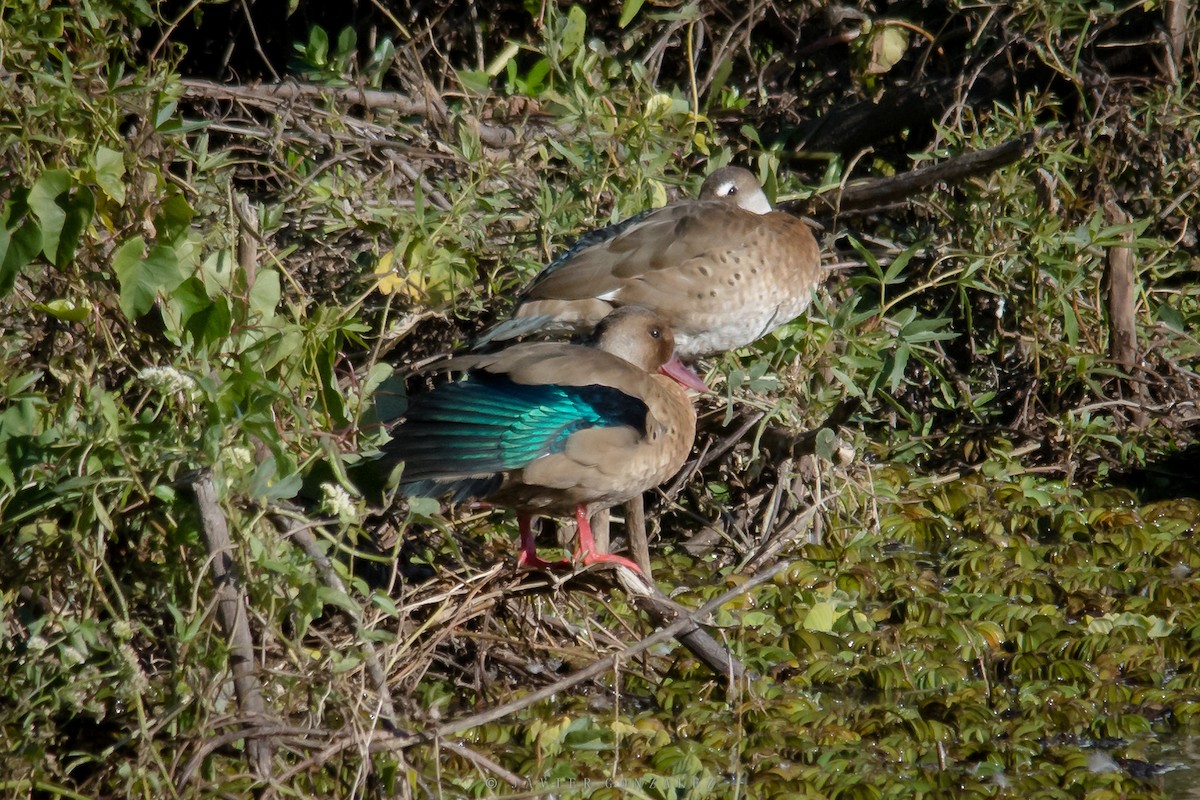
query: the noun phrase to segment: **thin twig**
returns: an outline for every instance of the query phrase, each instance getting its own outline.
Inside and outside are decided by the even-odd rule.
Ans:
[[[370,752],[391,752],[442,739],[511,715],[613,669],[619,664],[698,624],[721,606],[770,580],[791,565],[792,561],[781,561],[709,601],[693,612],[687,613],[669,625],[644,638],[618,653],[612,654],[554,683],[535,691],[524,697],[482,712],[448,722],[433,730],[417,734],[403,735],[379,739],[367,746]],[[348,749],[362,745],[361,741],[349,737],[332,745],[302,764],[297,764],[279,778],[283,784],[301,770],[318,766]]]
[[[525,697],[482,712],[455,720],[438,727],[433,735],[441,737],[448,736],[497,720],[528,707],[610,670],[622,661],[626,660],[697,625],[724,604],[771,579],[790,565],[791,561],[783,561],[749,578],[741,585],[734,587],[706,603],[694,612],[686,613],[669,625],[644,638],[618,653],[611,654],[576,672]],[[380,748],[388,750],[407,747],[429,738],[428,733],[379,742]],[[633,575],[630,571],[622,570],[622,574]]]
[[[437,744],[474,763],[479,768],[497,775],[515,788],[523,788],[529,785],[528,779],[518,776],[485,756],[461,744],[449,740],[439,739]]]
[[[323,580],[330,588],[347,597],[351,596],[327,555],[318,547],[316,539],[309,529],[300,525],[294,520],[281,514],[275,514],[272,519],[277,528],[299,545],[312,560]],[[394,706],[388,687],[387,675],[372,643],[364,637],[358,636],[367,672],[377,694],[378,715],[388,729],[393,731],[397,722]],[[361,614],[343,609],[357,628],[362,624]]]
[[[329,87],[290,81],[272,84],[234,85],[194,79],[181,80],[185,98],[226,100],[274,107],[302,100],[329,98],[342,105],[359,105],[371,110],[381,109],[390,110],[406,116],[418,116],[437,121],[447,117],[445,105],[437,98],[414,98],[401,93],[352,87]],[[463,117],[477,129],[481,142],[490,147],[499,149],[511,147],[519,143],[515,129],[483,122],[473,117]]]
[[[765,416],[765,412],[759,411],[749,415],[741,425],[729,435],[723,438],[720,445],[704,451],[683,468],[672,483],[663,493],[667,502],[673,500],[696,472],[706,467],[741,442],[745,434]]]
[[[807,524],[813,519],[829,498],[821,499],[788,520],[779,532],[772,536],[759,547],[758,551],[751,556],[746,562],[744,570],[756,570],[773,558],[788,545],[800,537],[808,528]]]
[[[248,742],[264,739],[273,740],[287,737],[302,740],[315,740],[328,741],[332,736],[332,732],[327,729],[272,723],[264,725],[238,719],[239,726],[227,732],[214,736],[207,736],[202,739],[195,753],[184,766],[175,781],[175,788],[181,792],[202,763],[213,753],[223,748],[244,740]]]

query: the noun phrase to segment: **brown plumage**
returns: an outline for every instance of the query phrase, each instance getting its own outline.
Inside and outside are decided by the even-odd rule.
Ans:
[[[680,202],[591,233],[536,276],[521,295],[513,319],[485,334],[484,341],[505,339],[555,324],[593,325],[615,308],[635,304],[654,310],[675,332],[677,352],[683,356],[710,354],[744,346],[800,315],[807,307],[823,275],[818,244],[806,223],[783,212],[774,211],[751,172],[728,166],[707,177],[698,200]]]
[[[457,502],[474,496],[518,511],[521,524],[521,565],[548,566],[536,554],[529,517],[534,514],[575,516],[580,525],[577,555],[581,563],[614,562],[633,567],[627,559],[596,553],[587,521],[591,512],[623,502],[666,480],[679,469],[693,444],[696,413],[681,383],[701,390],[704,385],[673,356],[674,342],[670,329],[656,314],[638,307],[628,307],[607,317],[597,328],[590,346],[545,342],[522,343],[493,354],[454,357],[444,367],[465,376],[415,398],[384,452],[388,462],[403,461],[402,490],[410,496],[451,494]]]

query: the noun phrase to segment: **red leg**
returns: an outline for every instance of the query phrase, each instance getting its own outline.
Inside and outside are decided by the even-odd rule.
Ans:
[[[518,566],[527,569],[549,569],[560,568],[570,565],[568,561],[549,562],[537,556],[535,535],[532,526],[532,516],[523,514],[518,516],[520,535],[520,553],[518,559]]]
[[[633,561],[618,555],[596,552],[596,549],[590,524],[587,507],[582,505],[576,508],[576,519],[578,528],[576,557],[585,566],[597,563],[610,563],[622,565],[641,575],[641,571]]]

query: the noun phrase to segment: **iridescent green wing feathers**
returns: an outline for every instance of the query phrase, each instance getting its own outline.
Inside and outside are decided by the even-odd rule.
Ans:
[[[550,384],[521,385],[504,376],[475,371],[463,380],[446,384],[432,392],[417,396],[386,450],[390,461],[403,461],[402,491],[409,496],[452,494],[455,501],[484,496],[498,486],[501,473],[522,468],[539,457],[563,451],[571,435],[586,428],[629,426],[644,434],[648,410],[644,402],[607,385],[565,386]]]

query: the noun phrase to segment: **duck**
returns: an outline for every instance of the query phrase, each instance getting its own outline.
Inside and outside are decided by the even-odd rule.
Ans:
[[[578,527],[575,561],[584,566],[609,563],[640,571],[627,557],[597,551],[589,520],[593,513],[626,501],[667,480],[681,468],[694,442],[697,415],[686,389],[705,391],[703,381],[677,358],[672,330],[659,314],[638,306],[623,306],[601,320],[585,344],[545,341],[522,342],[491,353],[452,356],[440,369],[462,376],[414,397],[383,451],[384,464],[403,464],[399,487],[402,496],[449,497],[452,504],[476,499],[517,511],[520,536],[519,567],[544,570],[570,563],[545,561],[537,555],[533,516],[573,517]]]
[[[747,345],[805,312],[823,276],[819,247],[811,229],[803,220],[773,208],[755,176],[743,167],[729,166],[714,171],[705,179],[698,198],[649,211],[586,234],[539,273],[520,294],[511,319],[497,325],[476,340],[477,346],[556,328],[593,326],[616,308],[635,304],[653,310],[674,330],[677,354],[684,358],[712,355]]]

